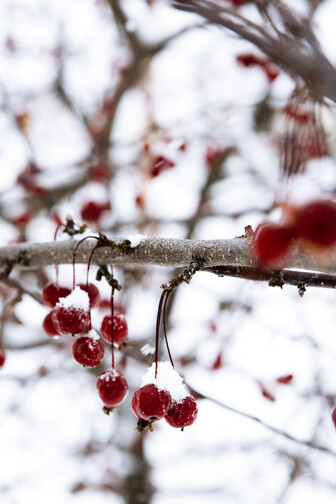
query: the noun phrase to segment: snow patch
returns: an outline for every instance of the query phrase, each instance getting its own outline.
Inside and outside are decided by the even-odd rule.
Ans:
[[[155,362],[149,367],[147,371],[142,377],[142,386],[149,384],[155,384],[159,390],[167,390],[171,396],[174,401],[179,402],[187,396],[190,395],[189,394],[184,383],[183,384],[183,379],[175,369],[174,369],[169,361],[164,362],[158,362],[158,371],[156,380],[155,378]]]
[[[145,354],[145,356],[154,354],[155,350],[155,347],[147,343],[141,347],[141,351],[144,356]]]
[[[59,299],[57,305],[66,308],[77,308],[87,312],[89,311],[90,302],[89,301],[89,297],[87,293],[78,286],[67,296]]]
[[[87,337],[88,337],[96,341],[100,340],[100,337],[96,330],[92,329],[87,333]]]
[[[133,248],[137,247],[141,242],[142,241],[148,237],[146,235],[138,234],[133,234],[135,235],[130,235],[125,238],[130,241],[131,245],[130,244],[131,248]]]

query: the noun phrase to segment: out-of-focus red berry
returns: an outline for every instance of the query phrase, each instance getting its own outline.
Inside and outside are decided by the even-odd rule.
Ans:
[[[101,203],[93,201],[87,201],[83,206],[81,210],[81,216],[82,220],[91,223],[98,223],[104,213],[111,210],[111,206],[109,202]]]
[[[271,222],[262,222],[257,228],[254,234],[252,242],[252,249],[256,262],[260,267],[271,268],[281,267],[288,255],[294,237],[293,228]]]
[[[322,249],[328,248],[332,246],[336,243],[336,204],[334,201],[326,199],[318,199],[294,208],[294,216],[297,233],[300,238],[309,245],[314,245]]]
[[[175,163],[166,157],[162,155],[157,155],[153,157],[152,163],[150,171],[150,176],[154,178],[161,174],[162,172],[170,169],[174,167]]]

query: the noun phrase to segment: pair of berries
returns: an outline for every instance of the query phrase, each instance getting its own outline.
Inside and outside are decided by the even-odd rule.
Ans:
[[[253,253],[259,266],[267,268],[272,268],[281,267],[291,251],[296,244],[301,243],[308,249],[314,253],[324,253],[329,251],[336,243],[336,202],[326,199],[318,199],[299,206],[290,206],[286,208],[286,214],[283,224],[268,222],[261,223],[257,228],[254,234],[252,248]]]
[[[197,405],[195,399],[188,393],[181,377],[175,370],[169,362],[158,362],[157,364],[153,364],[142,378],[143,386],[134,393],[132,400],[132,409],[138,420],[138,430],[141,431],[148,427],[151,429],[152,422],[165,418],[169,425],[182,429],[187,426],[192,425],[197,416]]]
[[[196,419],[198,411],[195,399],[190,395],[188,395],[178,401],[173,400],[169,392],[159,388],[154,384],[147,384],[136,391],[133,396],[132,401],[132,410],[139,420],[138,427],[140,431],[148,425],[155,421],[165,418],[168,424],[174,427],[183,429],[184,427],[192,425]]]

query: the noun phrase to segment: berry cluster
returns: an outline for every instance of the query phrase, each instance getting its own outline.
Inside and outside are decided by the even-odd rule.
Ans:
[[[155,372],[156,364],[153,364],[142,378],[143,386],[134,393],[132,400],[132,409],[135,415],[138,419],[138,429],[141,433],[146,427],[152,430],[152,423],[163,418],[173,427],[184,429],[184,427],[192,425],[196,419],[198,411],[195,399],[188,393],[180,375],[175,370],[169,362],[160,362],[158,366],[158,376],[155,378]]]
[[[106,308],[106,302],[100,302],[99,292],[96,286],[88,281],[91,261],[95,250],[106,243],[106,237],[101,236],[88,236],[78,242],[73,252],[73,290],[60,286],[58,282],[58,269],[56,265],[56,282],[47,284],[43,290],[42,297],[44,304],[52,309],[43,322],[43,328],[50,337],[57,338],[67,334],[79,335],[72,345],[72,354],[76,362],[88,368],[96,368],[104,359],[106,343],[111,345],[112,364],[110,369],[105,371],[98,376],[96,385],[98,394],[104,405],[103,411],[108,414],[125,399],[128,391],[128,383],[122,372],[114,368],[114,345],[123,346],[128,334],[128,327],[123,313],[114,304],[114,291],[122,289],[112,272],[105,266],[100,266],[96,279],[105,278],[111,288],[110,313],[103,318],[100,329],[100,335],[92,328],[91,309],[95,307]],[[162,294],[159,303],[156,328],[156,339],[155,362],[143,378],[143,386],[135,392],[132,401],[132,409],[138,419],[138,430],[142,431],[147,427],[152,431],[152,423],[164,417],[171,426],[183,429],[192,424],[197,416],[197,405],[195,400],[188,392],[181,377],[175,370],[168,344],[166,329],[166,306],[171,290],[165,289]],[[93,237],[97,242],[91,252],[88,262],[86,283],[76,286],[75,269],[76,257],[79,247],[83,241]],[[170,362],[160,364],[160,375],[158,379],[159,358],[158,360],[160,323],[162,314],[165,340]],[[66,225],[60,224],[55,233],[55,241],[59,227]]]
[[[91,368],[97,367],[104,359],[105,351],[104,341],[113,345],[123,345],[128,335],[128,329],[125,317],[119,310],[114,311],[112,306],[113,314],[104,317],[101,327],[101,336],[91,328],[91,308],[99,306],[99,292],[96,286],[91,283],[85,285],[81,284],[72,290],[57,285],[50,282],[43,290],[42,297],[45,304],[53,309],[43,320],[43,328],[48,335],[54,338],[65,334],[80,335],[74,342],[72,348],[72,353],[76,362],[86,367]],[[114,359],[112,359],[112,369],[103,372],[97,379],[97,391],[104,404],[104,410],[108,412],[123,401],[128,391],[128,384],[122,373],[114,369]]]
[[[328,254],[336,242],[336,203],[328,199],[317,199],[301,205],[294,205],[285,207],[284,212],[283,222],[278,224],[273,222],[267,221],[260,224],[255,231],[252,242],[252,252],[258,266],[265,268],[281,268],[293,250],[300,245],[307,249],[310,253],[322,256]]]

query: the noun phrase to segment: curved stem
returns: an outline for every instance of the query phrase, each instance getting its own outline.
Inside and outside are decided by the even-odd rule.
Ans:
[[[55,264],[55,285],[57,289],[59,285],[59,269],[57,264]],[[56,242],[58,232],[61,227],[64,227],[65,229],[65,225],[61,223],[56,228],[54,235],[54,242]]]
[[[77,243],[73,253],[73,289],[74,289],[76,285],[75,278],[75,270],[76,258],[79,246],[86,240],[92,238],[90,239],[94,239],[99,240],[99,238],[95,236],[87,236],[82,239]]]
[[[173,368],[175,367],[174,364],[170,350],[168,342],[166,326],[166,309],[167,303],[169,296],[171,293],[171,291],[167,291],[164,301],[163,308],[163,328],[165,341],[168,354],[171,364]]]
[[[114,294],[115,288],[113,287],[112,286],[110,303],[111,309],[111,344],[112,364],[112,368],[113,370],[115,365],[114,358]]]
[[[156,330],[155,351],[155,380],[157,377],[158,366],[159,350],[159,341],[160,323],[161,319],[162,309],[163,302],[168,291],[164,290],[161,295],[159,303],[157,315]]]

